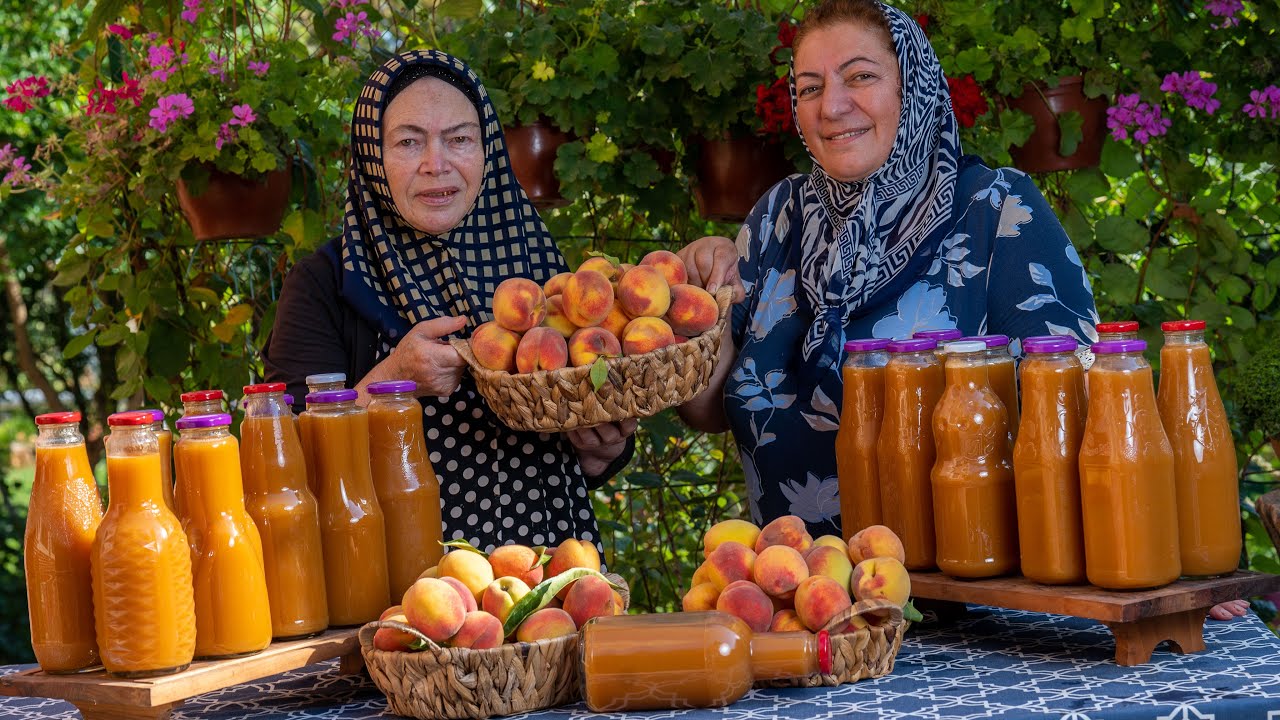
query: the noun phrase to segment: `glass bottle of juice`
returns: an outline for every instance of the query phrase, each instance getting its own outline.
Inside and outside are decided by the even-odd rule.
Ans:
[[[1095,327],[1098,334],[1099,342],[1113,340],[1134,340],[1138,339],[1138,334],[1139,324],[1135,321],[1114,321],[1112,322],[1100,323]]]
[[[314,443],[315,477],[320,488],[319,509],[330,623],[336,626],[361,624],[377,618],[390,604],[389,580],[384,516],[377,499],[371,476],[368,412],[355,404],[357,390],[343,389],[310,393],[307,397]]]
[[[727,613],[714,611],[667,614],[625,615],[593,618],[583,625],[579,640],[583,694],[587,707],[595,713],[682,708],[706,708],[727,706],[741,698],[757,680],[809,677],[818,673],[830,674],[832,665],[831,645],[825,630],[815,635],[808,632],[753,633],[745,622]]]
[[[366,389],[371,399],[367,409],[368,413],[371,471],[378,502],[385,517],[386,535],[391,541],[386,545],[391,599],[400,598],[424,570],[437,564],[443,553],[440,490],[425,444],[422,407],[414,396],[417,386],[413,381],[392,381],[371,382]]]
[[[1009,573],[1018,568],[1018,555],[1016,505],[1007,416],[1002,402],[990,385],[986,344],[980,341],[954,342],[944,346],[946,387],[931,418],[938,455],[931,472],[932,497],[938,568],[949,576],[968,578],[992,577]]]
[[[1043,336],[1024,339],[1022,347],[1026,355],[1020,369],[1023,408],[1022,427],[1015,446],[1013,458],[1022,574],[1030,579],[1044,584],[1076,584],[1086,581],[1085,568],[1078,457],[1085,424],[1086,405],[1083,367],[1075,354],[1078,344],[1075,339],[1065,336]]]
[[[269,645],[272,633],[261,542],[257,528],[245,508],[238,442],[230,433],[231,415],[223,413],[182,417],[176,424],[182,435],[175,449],[175,462],[179,483],[185,486],[192,519],[183,524],[191,547],[197,629],[195,656],[204,659],[232,657],[259,652]]]
[[[1142,355],[1147,345],[1142,339],[1100,342],[1091,346],[1096,360],[1088,372],[1089,392],[1087,417],[1079,458],[1087,578],[1093,584],[1106,589],[1137,589],[1159,587],[1178,578],[1180,571],[1173,451],[1159,419],[1150,366]]]
[[[196,630],[190,548],[179,521],[163,500],[161,458],[151,412],[119,412],[107,418],[111,433],[106,439],[109,506],[94,540],[91,562],[96,631],[102,662],[108,672],[127,677],[144,677],[177,672],[187,667],[194,654]]]
[[[222,390],[198,390],[180,394],[180,399],[183,404],[182,416],[214,414],[223,412],[223,406],[224,394]]]
[[[42,670],[47,673],[72,673],[97,664],[99,656],[95,633],[90,559],[94,537],[103,516],[102,503],[87,456],[85,442],[79,428],[80,412],[60,412],[37,415],[36,470],[31,492],[24,538],[24,558],[32,647]]]
[[[266,383],[243,387],[248,404],[241,426],[240,461],[244,480],[246,508],[258,528],[261,538],[273,637],[280,639],[303,637],[324,631],[329,623],[324,564],[317,500],[307,487],[305,460],[292,414],[283,397],[284,383]]]
[[[903,542],[907,569],[923,570],[935,567],[934,507],[930,477],[936,456],[932,419],[935,407],[944,389],[944,370],[936,355],[937,343],[932,338],[890,342],[888,349],[890,356],[885,368],[885,403],[880,435],[877,440],[877,461],[879,473],[882,520]]]
[[[173,488],[174,486],[172,456],[172,446],[173,442],[172,433],[165,425],[165,417],[163,411],[156,409],[148,409],[141,411],[151,413],[153,420],[152,429],[158,441],[161,459],[162,479],[162,485],[164,496],[164,501],[171,511],[176,511]]]
[[[1009,336],[996,334],[961,338],[962,341],[982,341],[986,347],[984,358],[987,365],[991,389],[997,394],[1005,408],[1008,417],[1010,434],[1012,441],[1016,441],[1020,424],[1020,413],[1015,361],[1009,351],[1010,340]]]
[[[310,410],[309,405],[298,416],[297,421],[300,438],[306,464],[308,486],[312,494],[318,496],[319,490],[314,474],[315,461],[311,453],[312,443],[310,432]],[[309,375],[305,379],[308,389],[308,394],[329,390],[345,389],[346,373],[335,372]]]
[[[1183,576],[1208,577],[1232,573],[1239,565],[1242,543],[1236,453],[1230,427],[1214,376],[1209,350],[1204,340],[1205,321],[1163,322],[1164,341],[1157,399],[1163,426],[1173,448],[1177,500],[1180,554]]]
[[[844,348],[847,355],[842,369],[843,399],[840,423],[835,442],[842,533],[846,539],[865,527],[882,523],[880,490],[877,466],[877,445],[884,408],[884,367],[888,360],[887,348],[890,341],[881,339],[865,339],[846,342]]]

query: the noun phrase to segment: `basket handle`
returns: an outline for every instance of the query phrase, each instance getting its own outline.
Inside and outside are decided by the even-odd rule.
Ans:
[[[393,629],[407,633],[425,642],[428,649],[442,662],[445,658],[445,649],[412,626],[408,624],[390,620],[381,620],[367,623],[361,627],[358,634],[361,645],[367,645],[372,646],[373,637],[378,629]]]
[[[904,621],[903,609],[892,601],[880,598],[859,601],[832,617],[823,629],[833,633],[836,628],[841,627],[855,616],[863,617],[869,614],[887,612],[889,616],[888,624],[896,628],[900,628]]]

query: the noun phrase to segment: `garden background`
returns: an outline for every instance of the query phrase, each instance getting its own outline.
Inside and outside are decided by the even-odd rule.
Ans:
[[[206,0],[72,2],[0,0],[0,26],[10,28],[0,59],[0,178],[0,663],[30,660],[21,545],[30,482],[34,414],[62,408],[82,411],[92,457],[99,460],[106,415],[127,407],[174,407],[181,390],[222,387],[236,400],[241,386],[261,377],[257,352],[272,324],[276,294],[291,263],[335,234],[342,207],[350,110],[364,76],[400,48],[439,47],[470,61],[485,82],[507,127],[542,119],[570,134],[553,165],[562,199],[542,213],[572,264],[593,250],[634,261],[653,248],[675,249],[705,234],[735,235],[736,225],[703,218],[707,180],[697,180],[709,138],[736,137],[807,165],[787,112],[785,76],[791,33],[805,3],[617,0],[510,1]],[[1099,121],[1073,110],[1058,117],[1060,155],[1100,142],[1099,159],[1082,169],[1036,174],[1081,255],[1103,319],[1138,319],[1157,348],[1159,321],[1187,317],[1204,319],[1237,442],[1246,537],[1242,566],[1280,573],[1276,554],[1252,509],[1252,500],[1280,480],[1280,466],[1266,440],[1280,435],[1280,197],[1276,161],[1280,154],[1280,6],[1271,0],[1008,1],[994,11],[986,0],[895,1],[926,28],[948,73],[966,150],[1003,165],[1034,130],[1032,117],[1012,107],[1026,82],[1048,81],[1030,99],[1052,90],[1058,77],[1081,75],[1083,92],[1108,109]],[[642,422],[634,463],[595,495],[609,566],[627,576],[639,609],[673,609],[701,555],[701,531],[720,518],[747,516],[743,479],[731,438],[692,433],[668,412]],[[282,226],[265,237],[198,241],[179,206],[177,186],[200,192],[213,171],[258,178],[275,170],[291,180]],[[834,479],[811,477],[792,487],[797,515],[831,504]],[[1053,299],[1052,278],[1044,278],[1044,303]],[[1269,617],[1275,609],[1263,600],[1254,606]]]

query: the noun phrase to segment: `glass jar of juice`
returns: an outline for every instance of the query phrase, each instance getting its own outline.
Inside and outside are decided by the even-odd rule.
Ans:
[[[367,411],[356,405],[357,390],[343,389],[310,393],[306,398],[311,416],[312,452],[315,459],[315,477],[320,489],[319,510],[330,624],[338,626],[362,624],[375,619],[390,605],[389,579],[384,516],[377,499],[371,476],[369,418]]]
[[[1086,403],[1084,385],[1084,370],[1075,352],[1079,343],[1069,336],[1043,336],[1024,339],[1022,346],[1026,354],[1019,370],[1022,390],[1022,427],[1014,449],[1013,462],[1017,501],[1021,571],[1027,578],[1044,584],[1077,584],[1086,581],[1080,494],[1080,481],[1078,459],[1085,422]]]
[[[1099,342],[1114,340],[1134,340],[1138,339],[1138,334],[1139,324],[1135,321],[1114,321],[1112,322],[1100,323],[1095,327],[1098,334]]]
[[[944,370],[936,354],[937,342],[931,338],[890,342],[888,349],[890,356],[885,368],[885,395],[884,414],[877,443],[877,452],[883,524],[893,530],[903,542],[907,569],[920,570],[935,568],[934,506],[930,476],[936,456],[932,420],[935,407],[944,389]]]
[[[846,342],[844,348],[847,354],[842,369],[843,401],[839,427],[836,437],[836,458],[839,487],[841,530],[846,539],[867,526],[882,524],[881,502],[877,460],[877,445],[884,409],[884,367],[888,361],[887,347],[890,341],[881,339],[864,339]]]
[[[1215,379],[1208,345],[1204,341],[1205,321],[1163,322],[1164,341],[1157,399],[1163,426],[1173,449],[1177,500],[1180,555],[1183,575],[1193,577],[1211,577],[1232,573],[1239,565],[1242,541],[1236,454],[1230,427]]]
[[[104,512],[79,426],[80,412],[59,412],[37,415],[36,470],[31,490],[24,539],[24,558],[32,647],[42,670],[47,673],[71,673],[99,664],[99,656],[95,633],[91,571],[90,566],[93,541]]]
[[[753,634],[747,623],[728,613],[713,611],[666,614],[623,615],[593,618],[584,624],[579,637],[583,698],[592,712],[612,712],[665,709],[722,707],[737,701],[759,680],[809,677],[819,673],[830,674],[832,669],[831,645],[826,630],[816,634],[803,631]]]
[[[936,538],[936,565],[948,576],[967,578],[991,577],[1010,573],[1018,568],[1017,517],[1007,415],[1000,398],[991,387],[986,343],[978,341],[947,343],[944,349],[946,386],[931,419],[937,455],[931,474],[933,513]]]
[[[1172,448],[1162,427],[1154,391],[1151,366],[1142,356],[1147,344],[1141,339],[1099,342],[1091,346],[1096,360],[1088,372],[1089,389],[1087,418],[1079,458],[1087,578],[1093,584],[1106,589],[1137,589],[1157,587],[1176,580],[1180,573],[1175,474]]]
[[[391,598],[400,598],[425,570],[437,564],[443,553],[441,542],[443,536],[439,484],[430,462],[425,444],[422,407],[414,396],[417,386],[413,381],[392,380],[371,383],[365,388],[370,397],[368,412],[371,471],[377,499],[385,518],[386,534],[388,538],[387,555]]]
[[[214,414],[223,412],[224,394],[222,390],[198,390],[180,394],[180,399],[183,404],[183,412],[181,416]]]
[[[974,341],[983,342],[986,347],[984,360],[987,365],[991,388],[997,394],[1005,408],[1008,417],[1011,445],[1016,440],[1020,423],[1019,400],[1015,361],[1009,351],[1010,339],[1007,335],[994,334],[961,338],[961,341]]]
[[[151,412],[114,413],[107,419],[111,432],[106,441],[109,506],[94,540],[91,560],[96,631],[102,662],[107,671],[124,677],[144,677],[172,673],[187,668],[194,655],[196,629],[190,547],[179,521],[163,500],[160,447],[154,432]]]
[[[204,659],[234,657],[258,652],[269,646],[272,632],[260,534],[245,508],[238,442],[229,432],[230,414],[185,416],[176,423],[181,435],[175,449],[176,471],[193,513],[184,524],[191,550],[197,630],[195,656]]]
[[[319,490],[314,474],[315,461],[311,454],[312,442],[310,434],[310,421],[309,404],[298,416],[297,420],[300,439],[306,463],[308,482],[308,486],[312,494],[318,496]],[[346,373],[334,372],[308,375],[305,379],[308,389],[308,394],[329,390],[345,389]]]
[[[265,383],[243,387],[248,405],[241,426],[240,462],[244,481],[246,507],[260,533],[271,618],[272,636],[278,639],[303,637],[324,631],[329,623],[324,561],[317,500],[308,488],[304,455],[290,409],[284,401],[284,383]]]
[[[152,429],[158,441],[161,456],[162,484],[164,495],[164,501],[171,511],[176,511],[174,496],[174,486],[172,458],[172,446],[173,442],[172,433],[165,425],[165,417],[163,411],[156,409],[147,409],[142,411],[151,413],[153,420]]]

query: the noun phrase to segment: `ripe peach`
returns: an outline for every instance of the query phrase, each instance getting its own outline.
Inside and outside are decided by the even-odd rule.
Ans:
[[[784,609],[776,612],[773,617],[768,632],[783,632],[806,631],[808,630],[799,619],[794,609]]]
[[[634,318],[645,316],[659,318],[665,314],[670,306],[672,298],[670,288],[661,272],[653,266],[641,265],[627,272],[618,282],[617,298],[623,309],[628,315]]]
[[[786,545],[795,549],[803,555],[808,552],[813,542],[812,537],[808,532],[803,520],[796,515],[786,515],[775,519],[762,528],[761,533],[756,542],[755,549],[757,553],[772,545]]]
[[[620,275],[624,275],[628,271],[636,266],[636,264],[628,263],[624,262],[619,264]]]
[[[905,562],[905,552],[902,542],[891,529],[883,525],[874,525],[861,529],[848,540],[848,552],[850,561],[856,565],[867,559],[878,557],[891,557],[896,559],[900,562]]]
[[[393,628],[384,627],[376,630],[373,639],[373,644],[376,649],[386,651],[407,651],[418,638],[410,633]],[[402,613],[396,613],[389,616],[385,614],[379,619],[409,624],[406,616]]]
[[[756,585],[748,580],[740,580],[730,584],[722,590],[716,601],[716,610],[729,613],[741,619],[755,632],[765,632],[769,629],[774,613],[773,607],[767,595]]]
[[[547,298],[547,313],[542,326],[554,329],[567,340],[578,328],[565,314],[563,304],[563,298],[558,295]]]
[[[406,591],[403,602],[406,618],[411,625],[425,636],[436,642],[443,642],[454,635],[461,626],[466,612],[462,601],[453,587],[437,579],[419,579]]]
[[[518,346],[516,358],[517,370],[523,374],[542,370],[551,371],[560,369],[566,366],[568,359],[568,348],[565,338],[556,330],[549,327],[535,327],[524,334]]]
[[[471,593],[478,603],[482,593],[494,579],[492,568],[486,558],[481,554],[466,550],[454,550],[445,554],[438,565],[440,577],[453,577],[460,581]]]
[[[847,588],[826,575],[812,575],[798,586],[794,599],[796,612],[802,623],[810,630],[816,632],[824,627],[837,614],[850,607],[852,603]]]
[[[891,557],[873,557],[859,563],[853,568],[849,588],[858,601],[879,598],[887,599],[898,605],[905,605],[910,595],[910,577],[904,565],[898,559]]]
[[[503,624],[500,619],[485,611],[473,611],[466,614],[463,624],[459,630],[449,641],[450,646],[458,648],[469,648],[477,650],[496,648],[503,644]]]
[[[710,571],[710,566],[708,562],[704,560],[695,571],[691,579],[690,586],[692,587],[705,582],[709,582],[709,576],[706,574]]]
[[[719,522],[712,526],[704,535],[704,557],[708,556],[720,543],[731,540],[738,542],[749,548],[754,548],[761,529],[750,522],[739,519],[728,519]]]
[[[545,316],[546,310],[546,298],[540,286],[534,281],[524,278],[509,278],[498,285],[494,292],[492,306],[495,321],[501,326],[512,331],[522,333],[540,324]]]
[[[622,337],[622,350],[627,355],[637,355],[665,347],[674,343],[674,337],[670,327],[661,318],[646,316],[634,319],[627,324]]]
[[[810,552],[818,546],[827,545],[836,548],[847,555],[848,551],[848,547],[845,541],[836,535],[824,535],[815,539],[811,548]]]
[[[643,266],[652,266],[660,271],[671,287],[688,282],[688,277],[686,265],[680,257],[674,253],[664,250],[656,250],[646,254],[639,264]]]
[[[765,548],[757,555],[752,576],[757,585],[768,595],[781,598],[790,597],[801,582],[809,577],[810,573],[804,557],[793,548],[783,545],[776,545]]]
[[[590,365],[599,357],[620,357],[622,353],[622,347],[617,337],[602,327],[585,327],[576,331],[570,339],[568,345],[569,356],[572,365],[577,366]]]
[[[682,611],[689,612],[713,610],[720,592],[715,585],[709,582],[703,582],[692,587],[682,598]]]
[[[475,329],[470,338],[470,347],[478,362],[483,366],[491,370],[511,372],[515,372],[516,368],[515,358],[520,339],[520,335],[491,321],[482,324]]]
[[[812,548],[805,558],[810,575],[825,575],[835,580],[843,587],[848,587],[853,567],[846,554],[842,549],[826,545],[817,545]]]
[[[571,617],[577,627],[582,627],[585,622],[594,617],[615,615],[614,592],[606,580],[597,576],[587,576],[572,583],[563,604],[563,608]]]
[[[622,271],[619,265],[602,256],[595,256],[587,258],[579,267],[577,271],[588,270],[599,272],[605,276],[611,283],[616,282],[622,273]]]
[[[571,271],[565,271],[557,274],[551,278],[544,284],[543,289],[544,294],[548,300],[552,297],[561,294],[569,277],[573,274]]]
[[[723,592],[724,588],[735,581],[752,579],[756,553],[740,543],[733,541],[726,541],[718,546],[707,559],[708,568],[707,579]]]
[[[601,567],[599,552],[593,543],[570,538],[562,542],[556,549],[550,561],[545,567],[545,577],[553,577],[569,569],[579,567],[587,568],[599,572]],[[565,600],[573,584],[569,584],[557,594],[558,599]]]
[[[444,577],[439,579],[449,584],[455,589],[462,600],[468,613],[478,610],[478,604],[476,598],[468,588],[459,579],[452,577]]]
[[[438,578],[438,566],[431,566],[425,570],[420,574],[418,579],[427,578]]]
[[[504,622],[514,604],[530,591],[530,587],[517,577],[499,577],[487,586],[480,599],[481,609]]]
[[[623,336],[626,326],[632,318],[625,313],[618,300],[615,299],[614,305],[607,317],[600,323],[599,327],[603,328],[619,338]]]
[[[675,333],[684,336],[696,336],[714,326],[718,318],[719,309],[713,296],[701,288],[686,284],[671,287],[671,302],[665,318]]]
[[[624,600],[622,595],[616,590],[611,590],[611,594],[613,598],[614,610],[614,615],[621,615],[626,614],[627,608],[627,602]]]
[[[561,297],[565,314],[578,327],[589,327],[597,325],[607,317],[613,305],[615,297],[614,288],[603,274],[593,270],[585,269],[577,272],[567,281]]]
[[[397,604],[388,608],[382,612],[379,618],[380,621],[392,616],[404,614],[403,605]]]
[[[565,610],[551,607],[544,607],[530,615],[517,629],[515,635],[516,639],[521,642],[533,642],[545,639],[551,639],[575,633],[577,629],[572,618]]]
[[[509,576],[518,578],[531,588],[535,586],[544,579],[544,566],[532,567],[538,558],[538,553],[526,546],[515,544],[496,547],[489,555],[488,559],[494,573],[495,577]]]

